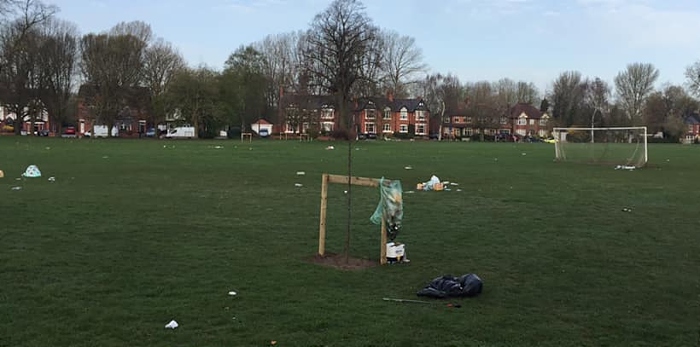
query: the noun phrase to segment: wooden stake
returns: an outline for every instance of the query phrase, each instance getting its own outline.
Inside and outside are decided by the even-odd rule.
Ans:
[[[322,177],[321,198],[320,213],[319,238],[319,244],[318,253],[321,257],[325,255],[326,224],[327,197],[328,184],[329,180],[329,174],[323,174]]]
[[[387,263],[386,253],[387,235],[387,231],[386,222],[383,217],[382,219],[381,228],[381,241],[380,260],[380,264],[383,265]]]

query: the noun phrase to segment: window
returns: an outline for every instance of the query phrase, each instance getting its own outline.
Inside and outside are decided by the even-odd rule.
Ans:
[[[518,118],[517,126],[518,125],[526,125],[527,123],[527,119],[522,117],[520,118]]]
[[[384,111],[384,120],[390,120],[392,118],[391,109],[389,108],[385,108]]]
[[[322,122],[322,130],[326,132],[328,132],[333,131],[334,123],[332,122]]]
[[[288,123],[286,124],[286,128],[285,132],[289,133],[293,133],[294,131],[294,127],[291,123]]]
[[[535,120],[534,119],[530,119],[529,123],[530,125],[534,125],[535,124]]]
[[[416,121],[425,121],[425,111],[421,110],[416,110],[415,113]]]
[[[310,125],[308,124],[310,123],[306,122],[302,124],[302,133],[307,133]]]
[[[444,117],[443,123],[444,122],[445,124],[449,124],[450,122],[450,117]]]
[[[365,110],[366,116],[365,118],[369,120],[374,120],[375,118],[375,110]]]
[[[473,129],[471,128],[465,128],[464,130],[464,134],[465,136],[469,136],[473,135]]]
[[[425,135],[425,124],[417,124],[416,127],[416,134],[419,135]]]
[[[333,109],[329,108],[323,108],[321,112],[321,118],[324,119],[333,119]]]
[[[472,117],[466,117],[466,123],[472,123]]]
[[[366,123],[365,126],[365,132],[368,133],[374,133],[376,132],[375,125],[374,123]]]
[[[404,106],[400,111],[400,120],[408,120],[408,111]]]
[[[401,124],[400,127],[399,132],[402,133],[408,133],[408,125],[404,124]]]
[[[539,130],[538,133],[538,135],[541,137],[546,137],[547,135],[547,131],[542,129],[543,130]]]
[[[516,135],[517,134],[521,136],[526,136],[526,130],[522,129],[517,129],[516,131]]]
[[[507,124],[508,122],[508,121],[507,117],[501,117],[500,119],[500,123],[503,124]]]
[[[392,132],[391,125],[392,124],[383,124],[383,132],[387,133],[388,131],[388,133]]]
[[[543,118],[539,120],[539,125],[542,126],[546,126],[547,124],[547,119],[545,118]]]

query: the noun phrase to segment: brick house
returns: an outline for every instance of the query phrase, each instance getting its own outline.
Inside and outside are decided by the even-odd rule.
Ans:
[[[354,123],[359,134],[376,134],[380,136],[390,136],[394,134],[407,134],[412,133],[416,136],[428,136],[431,132],[430,113],[422,98],[395,99],[390,94],[385,97],[375,97],[358,99],[347,106],[354,118]],[[337,114],[335,102],[331,96],[299,95],[287,95],[283,101],[283,111],[280,118],[280,123],[283,132],[290,134],[295,133],[305,133],[315,125],[321,133],[328,133],[340,128],[340,120]]]
[[[532,136],[547,137],[551,132],[551,124],[549,115],[540,111],[540,110],[528,103],[519,103],[510,108],[508,114],[501,115],[495,114],[485,119],[477,119],[470,113],[466,102],[461,102],[447,109],[443,121],[443,137],[447,138],[462,137],[468,137],[479,133],[483,129],[484,135],[511,134],[522,136]]]
[[[541,111],[532,105],[527,103],[518,103],[510,109],[510,116],[513,126],[513,133],[521,136],[544,137],[548,137],[550,134],[552,129],[552,125],[550,121],[550,116],[546,113]]]
[[[33,127],[31,118],[27,116],[21,124],[21,132],[28,134],[33,134],[45,130],[55,132],[55,129],[52,129],[49,115],[46,110],[42,109],[41,111],[36,112],[33,118]],[[2,130],[3,126],[12,124],[12,128],[17,127],[16,121],[18,117],[15,113],[10,111],[5,107],[0,106],[0,131]],[[25,106],[25,113],[28,109]]]
[[[684,117],[684,122],[687,127],[685,138],[687,141],[691,141],[695,139],[700,138],[700,113],[696,112],[693,112]]]
[[[147,110],[148,104],[148,99],[150,95],[148,88],[142,87],[134,87],[129,90],[125,102],[126,106],[121,110],[115,119],[114,125],[119,132],[119,137],[136,137],[146,132],[148,128],[154,128],[155,126]],[[107,125],[103,121],[97,119],[91,109],[92,100],[97,97],[95,88],[87,83],[80,86],[78,94],[77,118],[78,122],[77,133],[82,136],[87,132],[92,132],[94,126],[99,125]]]

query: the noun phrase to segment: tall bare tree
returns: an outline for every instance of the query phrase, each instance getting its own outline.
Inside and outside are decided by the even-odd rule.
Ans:
[[[697,110],[700,105],[700,103],[686,92],[683,87],[675,85],[665,85],[662,90],[653,92],[645,99],[644,116],[644,123],[649,129],[651,133],[663,132],[665,136],[678,139],[685,133],[686,127],[682,119],[690,113]]]
[[[628,118],[633,124],[637,124],[641,122],[643,108],[645,99],[653,91],[654,83],[659,79],[659,70],[655,68],[652,64],[644,63],[634,63],[628,65],[626,69],[616,75],[614,81],[619,102],[626,112]]]
[[[5,107],[16,115],[15,124],[15,133],[20,134],[23,123],[27,117],[36,113],[32,106],[41,106],[37,103],[39,96],[39,72],[37,62],[37,52],[41,39],[39,27],[59,10],[54,6],[48,5],[38,0],[15,0],[5,2],[5,15],[15,16],[14,19],[2,25],[0,36],[0,96]]]
[[[181,54],[170,43],[159,38],[145,49],[143,59],[143,82],[148,88],[150,92],[150,103],[149,111],[150,123],[154,125],[164,120],[166,114],[173,112],[172,105],[168,104],[165,95],[176,73],[186,67],[185,61]]]
[[[75,78],[78,71],[78,44],[79,36],[77,26],[73,23],[55,19],[51,19],[42,26],[42,42],[38,51],[39,68],[41,69],[41,99],[51,120],[55,133],[61,133],[62,126],[72,114],[70,110]]]
[[[305,36],[304,62],[312,84],[319,86],[334,95],[338,109],[341,127],[350,131],[352,122],[348,109],[349,104],[355,96],[351,93],[358,82],[367,78],[366,73],[372,65],[380,65],[382,61],[370,61],[364,59],[378,38],[379,30],[366,14],[364,5],[359,0],[334,0],[327,9],[316,15],[309,30]]]
[[[479,130],[481,141],[484,141],[484,137],[486,129],[492,129],[498,126],[498,122],[505,110],[499,102],[498,91],[494,88],[493,84],[487,81],[480,81],[466,84],[465,88],[467,97],[467,116],[472,118],[472,124],[474,128]]]
[[[519,81],[516,85],[516,93],[518,102],[522,102],[534,105],[538,104],[541,100],[540,99],[540,94],[537,88],[534,83],[530,82],[523,81]]]
[[[394,31],[383,31],[380,36],[380,41],[384,44],[378,52],[383,52],[382,63],[383,69],[385,73],[385,78],[384,82],[388,90],[398,97],[407,97],[410,85],[415,84],[419,78],[419,74],[424,72],[428,66],[423,62],[423,54],[421,49],[416,45],[415,38],[408,36],[403,36]]]
[[[109,34],[112,36],[132,36],[136,38],[147,45],[151,43],[153,39],[153,34],[151,26],[147,23],[142,21],[136,21],[124,22],[120,22],[110,29]]]
[[[685,73],[686,80],[686,84],[690,91],[696,96],[700,96],[700,59],[691,65],[686,68]]]
[[[610,103],[612,92],[610,85],[605,81],[597,77],[593,79],[588,79],[583,83],[584,87],[584,103],[585,107],[583,111],[584,112],[590,113],[590,126],[592,127],[596,126],[596,116],[599,120],[598,125],[603,121],[607,121],[610,109]]]
[[[141,38],[128,34],[87,34],[80,40],[81,68],[83,75],[87,82],[81,96],[86,100],[93,112],[94,121],[102,123],[108,127],[108,136],[112,135],[112,130],[121,113],[125,108],[137,104],[135,97],[142,96],[135,93],[135,89],[141,85],[143,78],[144,54],[147,44]]]

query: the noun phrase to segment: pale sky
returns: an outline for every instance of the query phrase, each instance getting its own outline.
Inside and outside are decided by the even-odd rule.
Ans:
[[[653,63],[662,72],[659,84],[667,82],[681,84],[685,82],[684,68],[700,58],[700,0],[364,0],[368,14],[377,25],[414,37],[432,71],[457,74],[462,81],[495,80],[505,77],[533,82],[543,91],[551,88],[551,83],[561,71],[578,70],[585,76],[598,77],[612,83],[613,77],[630,62]],[[155,34],[176,46],[192,66],[203,64],[220,69],[230,53],[240,46],[257,41],[270,34],[306,29],[315,15],[325,9],[332,0],[47,0],[60,7],[59,17],[77,23],[82,33],[105,31],[120,21],[143,20],[151,25]]]

